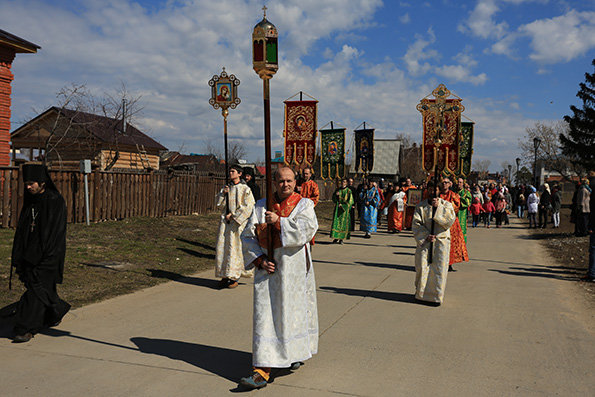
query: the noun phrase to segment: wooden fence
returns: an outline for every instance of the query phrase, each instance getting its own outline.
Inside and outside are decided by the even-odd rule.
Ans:
[[[215,210],[215,197],[225,183],[224,177],[205,176],[190,174],[174,174],[158,173],[148,174],[105,172],[96,171],[88,175],[89,203],[89,217],[92,222],[121,219],[137,216],[162,217],[173,215],[203,214]],[[1,227],[15,227],[23,204],[24,184],[19,167],[0,167],[0,179]],[[84,176],[80,172],[70,171],[50,171],[52,179],[65,200],[67,208],[67,222],[72,223],[85,222]]]
[[[225,184],[224,176],[200,175],[185,173],[159,173],[147,174],[116,172],[102,172],[96,171],[88,175],[89,201],[89,218],[91,222],[122,219],[137,216],[161,217],[176,215],[204,214],[215,210],[215,196]],[[24,184],[19,167],[0,167],[0,180],[1,228],[15,227],[23,204]],[[66,201],[68,223],[85,223],[84,175],[77,171],[50,171],[51,178]],[[320,200],[331,200],[335,187],[334,183],[317,180],[320,190]],[[263,198],[265,194],[264,180],[258,180]]]

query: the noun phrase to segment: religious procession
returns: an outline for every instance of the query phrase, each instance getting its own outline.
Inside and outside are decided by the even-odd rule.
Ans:
[[[399,156],[389,149],[394,142],[375,138],[376,129],[365,120],[348,135],[347,128],[333,120],[318,129],[318,100],[301,91],[284,101],[283,160],[274,163],[271,152],[270,85],[278,69],[277,28],[265,17],[253,28],[253,68],[263,83],[264,115],[264,178],[258,181],[254,168],[228,161],[227,123],[232,111],[241,103],[238,93],[239,79],[224,70],[209,81],[211,91],[210,106],[221,111],[225,145],[225,184],[212,198],[219,215],[216,232],[212,262],[217,283],[211,298],[219,303],[250,288],[252,303],[242,299],[240,312],[250,312],[252,329],[242,329],[242,334],[252,333],[250,363],[240,359],[245,376],[239,377],[236,392],[261,389],[299,370],[318,354],[320,337],[331,328],[319,305],[322,292],[357,296],[384,296],[340,287],[341,270],[336,271],[337,284],[316,285],[315,266],[319,263],[343,266],[347,264],[318,257],[321,249],[338,254],[357,245],[351,254],[353,263],[371,267],[369,259],[381,245],[395,251],[391,255],[412,255],[412,266],[387,262],[378,267],[400,266],[407,271],[409,290],[393,293],[395,301],[414,304],[413,311],[434,310],[427,318],[439,318],[448,308],[447,281],[467,277],[471,250],[479,251],[473,237],[487,241],[506,238],[505,232],[521,228],[538,229],[561,228],[562,184],[537,180],[524,184],[513,181],[512,172],[492,178],[471,178],[475,122],[464,116],[464,102],[442,83],[414,105],[421,116],[420,168],[408,173],[400,169]],[[2,309],[2,317],[11,321],[12,342],[30,346],[35,335],[59,335],[62,322],[71,311],[71,305],[58,295],[58,285],[63,282],[67,239],[67,210],[64,198],[56,186],[45,164],[29,161],[21,167],[24,199],[12,245],[10,284],[14,274],[26,289],[18,301]],[[575,237],[591,236],[589,269],[582,281],[595,281],[593,237],[594,216],[589,207],[595,204],[588,177],[577,183],[570,208]],[[140,336],[129,339],[139,348],[104,342],[95,342],[185,361],[171,352],[185,349],[160,350]],[[321,231],[321,217],[330,219],[328,230]],[[386,150],[391,171],[383,171]],[[225,370],[202,365],[217,375]],[[175,282],[189,278],[169,276]],[[236,322],[232,315],[227,324]]]

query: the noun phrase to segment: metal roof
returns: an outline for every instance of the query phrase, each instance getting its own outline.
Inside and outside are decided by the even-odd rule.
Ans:
[[[394,139],[374,139],[374,167],[370,175],[398,175],[400,170],[399,167],[399,163],[402,141]],[[355,166],[355,161],[352,160],[350,172],[356,173]]]

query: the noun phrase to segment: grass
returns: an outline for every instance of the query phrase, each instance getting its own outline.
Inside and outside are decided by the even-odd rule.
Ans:
[[[139,217],[118,221],[108,221],[89,225],[79,224],[68,225],[64,283],[58,287],[60,296],[75,307],[81,306],[139,290],[209,269],[214,269],[215,251],[219,219],[219,214],[213,213],[207,215],[158,218]],[[10,269],[10,261],[14,229],[0,229],[0,308],[18,300],[24,291],[22,284],[14,274],[12,291],[8,291],[8,281]],[[330,230],[334,206],[333,202],[320,202],[316,209],[318,214],[321,231]]]

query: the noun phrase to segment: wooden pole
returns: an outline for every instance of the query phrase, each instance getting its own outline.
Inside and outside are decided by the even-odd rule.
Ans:
[[[273,211],[274,207],[274,202],[272,186],[271,146],[270,114],[270,92],[269,79],[264,77],[263,82],[264,121],[265,149],[266,173],[266,206],[268,211]],[[269,224],[267,227],[268,244],[267,245],[268,256],[269,260],[274,261],[273,225]]]
[[[227,117],[229,113],[227,107],[222,109],[222,113],[224,120],[224,146],[225,160],[224,158],[225,164],[225,185],[229,188],[229,174],[228,153],[228,149],[227,126]],[[229,191],[226,194],[226,215],[230,213],[229,198]]]

